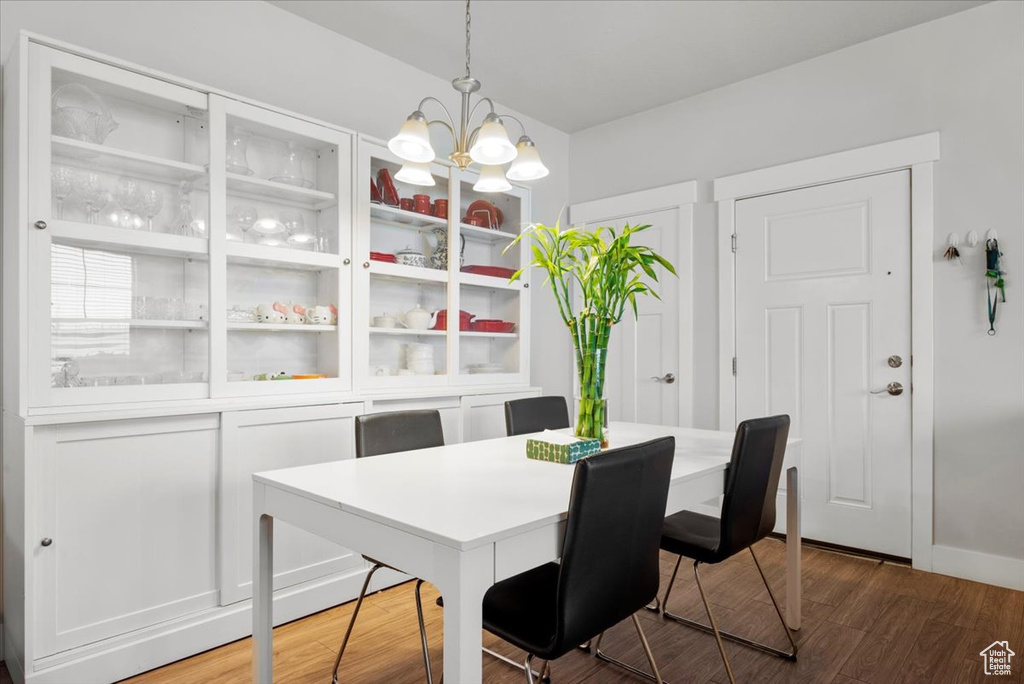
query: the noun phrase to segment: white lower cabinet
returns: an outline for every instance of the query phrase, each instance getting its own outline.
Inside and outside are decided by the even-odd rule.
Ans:
[[[506,401],[539,396],[540,390],[533,390],[508,394],[462,396],[460,404],[461,414],[461,421],[464,426],[463,441],[469,442],[506,436],[504,405]]]
[[[414,410],[438,410],[440,414],[445,443],[452,444],[464,441],[463,436],[464,427],[461,423],[460,399],[457,395],[453,397],[406,398],[389,398],[375,399],[367,404],[367,413],[377,413]]]
[[[219,416],[211,415],[64,425],[36,430],[35,532],[25,545],[37,568],[34,584],[37,613],[34,623],[38,658],[217,606],[216,503]]]
[[[220,490],[222,504],[220,557],[221,579],[221,604],[225,605],[251,597],[253,523],[252,514],[252,473],[354,458],[354,418],[362,412],[363,403],[348,404],[242,411],[223,414],[221,438],[222,442],[222,463]],[[363,567],[361,555],[280,521],[274,525],[274,586],[276,590],[350,569]]]

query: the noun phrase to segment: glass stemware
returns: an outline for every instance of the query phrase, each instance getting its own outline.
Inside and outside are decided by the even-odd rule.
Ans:
[[[131,178],[121,176],[118,180],[114,193],[114,200],[121,209],[118,220],[119,226],[123,228],[136,229],[141,227],[141,223],[136,215],[141,197],[141,188],[139,182]]]
[[[163,207],[164,197],[162,189],[152,187],[143,190],[140,197],[139,206],[143,215],[147,217],[147,231],[153,232],[153,218],[159,214]]]
[[[57,219],[63,219],[63,206],[64,200],[72,194],[74,181],[73,171],[69,168],[64,166],[55,166],[51,171],[51,191],[57,203]]]
[[[247,205],[239,205],[234,208],[233,217],[236,224],[242,235],[241,239],[242,243],[247,241],[247,234],[259,218],[258,210],[253,206]]]
[[[76,192],[85,205],[88,223],[95,224],[97,219],[97,215],[101,208],[100,203],[104,194],[104,189],[100,177],[97,173],[90,172],[86,172],[77,176],[76,181]]]
[[[312,188],[314,183],[304,177],[302,166],[303,157],[302,152],[293,142],[287,142],[287,150],[283,162],[281,173],[276,176],[270,178],[269,180],[303,188]]]
[[[249,165],[247,154],[249,140],[252,134],[248,130],[232,127],[227,141],[226,164],[226,170],[230,172],[248,176],[253,174],[253,172]]]
[[[310,231],[305,228],[304,219],[301,213],[297,211],[288,211],[281,214],[280,219],[288,236],[287,239],[288,244],[305,248],[312,245],[315,241],[315,237]]]

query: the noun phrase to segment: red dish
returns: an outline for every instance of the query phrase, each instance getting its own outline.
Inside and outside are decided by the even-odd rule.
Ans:
[[[459,331],[469,331],[471,328],[471,321],[475,315],[465,311],[459,311],[460,316]],[[435,326],[431,329],[438,330],[445,330],[447,327],[447,309],[442,309],[437,312]]]
[[[471,203],[467,209],[467,215],[472,216],[484,212],[489,213],[491,217],[489,222],[484,222],[480,225],[487,227],[500,228],[505,218],[503,212],[490,202],[481,199]]]
[[[514,331],[515,327],[515,323],[496,319],[478,319],[471,322],[470,331],[493,333],[510,333]]]
[[[461,268],[462,272],[481,275],[509,279],[516,273],[516,269],[495,266],[481,265],[469,265]]]
[[[376,252],[370,252],[370,259],[382,262],[393,263],[397,263],[397,257],[393,254],[382,253]]]
[[[400,205],[400,199],[390,173],[387,168],[381,168],[377,174],[377,181],[381,195],[385,204],[396,207]]]

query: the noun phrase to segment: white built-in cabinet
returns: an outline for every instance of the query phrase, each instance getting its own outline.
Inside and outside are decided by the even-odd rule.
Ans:
[[[3,362],[4,656],[16,682],[114,681],[244,636],[251,631],[252,473],[354,457],[354,419],[363,413],[429,408],[440,411],[447,443],[502,436],[504,401],[539,394],[529,381],[529,272],[515,283],[485,272],[494,267],[516,270],[528,262],[525,245],[510,245],[530,216],[529,189],[484,196],[472,190],[476,175],[439,162],[430,166],[436,185],[425,189],[394,182],[401,198],[422,194],[449,204],[446,217],[373,202],[369,189],[383,169],[393,176],[401,165],[385,146],[347,130],[34,36],[21,35],[4,73]],[[275,618],[290,620],[354,598],[368,567],[360,554],[280,523],[275,530]],[[475,320],[504,321],[500,331],[462,325],[458,314],[426,329],[402,326],[403,315],[419,306],[429,311],[469,312]],[[394,254],[408,247],[426,256],[425,267],[379,262],[370,253]],[[472,225],[464,221],[484,200],[501,210],[502,225]],[[411,358],[427,354],[434,363],[414,368]],[[382,572],[375,589],[402,577]],[[104,128],[103,135],[84,135],[82,125]],[[389,328],[375,323],[390,316],[400,322]]]

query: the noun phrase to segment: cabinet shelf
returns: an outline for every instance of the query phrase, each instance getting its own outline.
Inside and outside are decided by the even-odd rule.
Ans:
[[[322,324],[269,324],[254,322],[227,322],[227,329],[231,331],[270,332],[299,332],[306,333],[337,332],[338,325]]]
[[[459,282],[464,285],[494,289],[519,290],[524,289],[524,283],[520,280],[510,283],[507,278],[490,276],[461,272],[458,274]]]
[[[444,227],[448,225],[448,219],[409,211],[383,204],[371,203],[370,210],[371,216],[375,219],[399,226],[417,228],[432,228],[440,226]]]
[[[76,246],[104,249],[120,252],[199,258],[207,259],[209,245],[207,239],[161,233],[133,230],[122,228],[60,220],[54,220],[47,227],[53,239],[59,242]]]
[[[126,319],[122,318],[55,318],[51,320],[53,326],[90,324],[123,326],[133,328],[156,329],[206,329],[208,325],[207,321],[185,320]]]
[[[496,333],[473,331],[460,331],[459,336],[471,338],[488,338],[511,339],[516,339],[519,334],[514,332],[510,333]]]
[[[204,167],[174,160],[157,157],[53,135],[51,139],[52,154],[55,161],[66,160],[70,163],[86,163],[90,169],[162,182],[177,182],[196,179],[206,175]]]
[[[265,179],[228,172],[226,176],[227,188],[230,195],[252,198],[276,200],[292,205],[316,209],[324,209],[336,204],[336,196],[331,193],[318,190],[299,187]]]
[[[422,281],[446,283],[448,278],[448,271],[416,267],[371,260],[367,262],[371,275]]]
[[[226,255],[232,262],[252,263],[262,265],[276,265],[291,268],[319,270],[327,268],[336,269],[340,267],[341,261],[339,255],[326,253],[305,251],[301,250],[237,242],[227,242],[226,247]]]
[[[508,241],[514,240],[519,235],[500,230],[484,228],[463,223],[460,223],[460,233],[468,239],[491,242]]]
[[[447,334],[445,330],[395,328],[370,327],[368,331],[372,334],[388,335],[407,336],[443,336]]]

